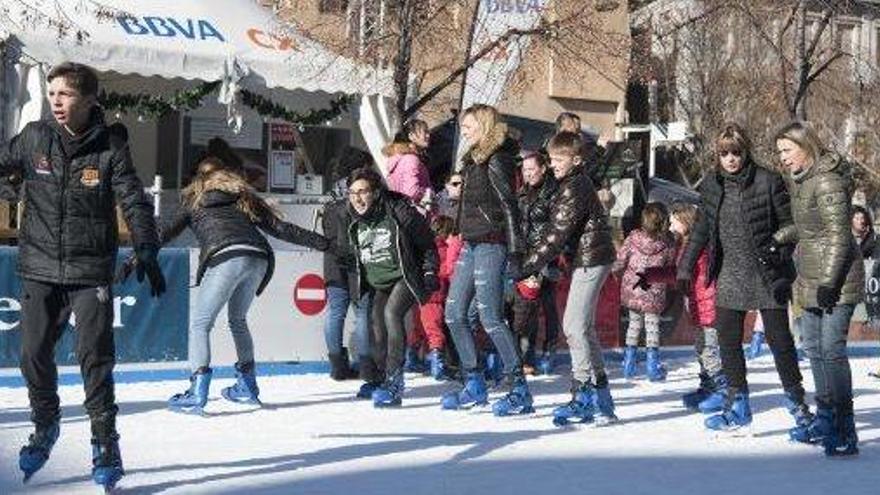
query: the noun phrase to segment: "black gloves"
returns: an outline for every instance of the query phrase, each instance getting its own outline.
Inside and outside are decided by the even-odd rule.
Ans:
[[[426,272],[423,277],[423,283],[425,290],[429,295],[439,290],[441,286],[440,281],[436,274],[432,272]]]
[[[792,297],[792,281],[785,278],[781,278],[774,281],[770,284],[770,291],[772,296],[777,303],[783,306],[787,306]]]
[[[636,273],[637,280],[635,284],[633,285],[632,289],[639,288],[644,291],[648,291],[651,284],[647,280],[647,276],[644,272]]]
[[[151,293],[155,298],[160,296],[166,291],[166,284],[165,279],[159,266],[157,257],[158,249],[155,245],[145,244],[137,247],[135,251],[136,261],[136,276],[139,283],[143,282],[145,274],[149,281],[151,289]]]
[[[781,247],[776,241],[771,238],[769,244],[762,249],[759,249],[758,256],[758,261],[763,265],[771,267],[781,266],[784,260]]]
[[[840,289],[821,285],[818,286],[816,295],[818,306],[823,309],[829,312],[835,307],[840,297]]]

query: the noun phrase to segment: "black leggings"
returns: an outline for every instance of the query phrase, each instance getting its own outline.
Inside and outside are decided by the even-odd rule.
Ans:
[[[762,309],[761,314],[765,329],[765,336],[774,358],[776,368],[784,389],[788,391],[802,391],[802,376],[799,369],[795,345],[789,326],[787,309]],[[717,307],[715,324],[718,331],[723,370],[729,381],[731,387],[738,390],[744,389],[747,385],[746,374],[746,367],[743,349],[744,325],[746,311]]]
[[[375,289],[372,310],[372,328],[373,332],[372,355],[382,377],[387,373],[393,373],[402,368],[405,356],[406,338],[405,315],[416,301],[402,277],[389,289]]]

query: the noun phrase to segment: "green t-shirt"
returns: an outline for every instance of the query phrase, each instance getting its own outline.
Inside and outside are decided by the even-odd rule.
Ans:
[[[386,289],[394,285],[402,276],[397,248],[396,230],[387,214],[380,218],[359,221],[357,231],[357,243],[359,250],[359,257],[364,269],[368,283],[375,288]]]

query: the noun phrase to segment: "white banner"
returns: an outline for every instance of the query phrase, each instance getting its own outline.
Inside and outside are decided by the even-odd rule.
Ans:
[[[465,109],[477,102],[494,106],[500,100],[511,76],[521,64],[522,56],[530,41],[530,36],[516,36],[503,43],[468,69],[461,109]],[[489,44],[497,40],[511,29],[530,29],[535,27],[544,11],[547,0],[481,0],[471,53],[472,57]]]

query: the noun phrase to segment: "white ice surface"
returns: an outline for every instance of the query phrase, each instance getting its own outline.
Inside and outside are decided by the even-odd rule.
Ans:
[[[277,376],[260,379],[265,408],[257,410],[224,402],[218,392],[232,380],[215,380],[205,418],[172,413],[165,409],[165,399],[186,387],[181,381],[117,385],[122,452],[127,474],[120,484],[121,493],[349,494],[353,495],[480,494],[578,495],[583,494],[674,494],[739,495],[880,494],[880,381],[865,375],[879,364],[877,359],[852,359],[861,456],[846,460],[827,460],[818,448],[788,443],[786,432],[792,423],[784,408],[771,356],[749,363],[754,421],[751,438],[716,437],[704,431],[701,415],[682,410],[680,395],[696,386],[696,365],[686,361],[670,362],[671,373],[666,383],[624,382],[612,364],[612,388],[622,422],[612,427],[553,427],[550,418],[553,407],[567,400],[568,375],[531,379],[537,413],[526,417],[494,418],[489,408],[463,412],[441,411],[437,399],[448,386],[410,375],[402,409],[375,410],[370,403],[351,400],[359,382],[334,382],[323,375]],[[79,385],[60,387],[63,410],[62,435],[47,465],[25,486],[21,486],[16,453],[30,430],[25,388],[0,388],[0,493],[100,493],[90,480],[89,426],[82,408],[83,393]],[[812,379],[807,362],[802,362],[807,389],[812,391]]]

